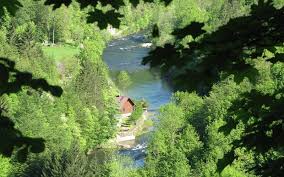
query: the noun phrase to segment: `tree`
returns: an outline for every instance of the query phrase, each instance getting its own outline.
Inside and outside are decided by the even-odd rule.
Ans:
[[[184,146],[180,146],[183,142],[179,142],[180,136],[180,131],[182,131],[185,120],[184,113],[181,108],[173,104],[169,104],[162,107],[160,111],[159,120],[159,124],[157,125],[157,129],[153,134],[151,143],[149,145],[147,154],[145,167],[147,175],[152,177],[161,176],[167,177],[168,176],[176,176],[174,177],[183,176],[191,176],[191,171],[186,154],[179,148],[183,149]],[[190,149],[186,150],[190,152]]]
[[[86,107],[84,111],[86,115],[82,118],[85,120],[80,120],[82,128],[82,133],[85,138],[86,136],[86,148],[90,150],[96,147],[102,140],[100,137],[101,126],[99,121],[99,117],[98,110],[94,109],[94,111],[92,111],[87,108]]]
[[[129,75],[126,71],[120,71],[117,76],[117,83],[118,87],[124,91],[130,86],[132,81],[131,80],[130,76]]]
[[[88,156],[82,152],[80,152],[79,148],[74,145],[73,145],[71,149],[63,151],[61,154],[53,154],[44,162],[44,166],[41,170],[42,172],[40,176],[45,177],[51,177],[72,176],[84,176],[88,177],[95,176],[96,172],[95,169],[90,167],[92,163],[92,160],[88,158]]]
[[[108,24],[116,28],[118,28],[120,24],[120,19],[124,15],[119,12],[118,11],[120,7],[125,6],[125,2],[123,0],[111,1],[97,0],[93,1],[77,0],[77,1],[80,5],[80,9],[85,9],[91,7],[92,11],[88,12],[87,22],[92,23],[96,22],[100,28],[101,29],[106,29]],[[24,5],[18,0],[13,0],[8,2],[6,1],[1,1],[0,4],[0,15],[1,17],[4,13],[4,6],[13,16],[17,10]],[[72,3],[72,0],[61,0],[57,1],[53,0],[44,0],[45,4],[53,7],[53,10],[57,9],[64,5],[67,7]],[[135,0],[130,0],[131,4],[136,7],[139,3],[139,1]],[[167,5],[173,0],[159,0]],[[100,6],[104,7],[108,6],[111,8],[106,8],[106,11],[104,11],[98,7]],[[146,2],[156,2],[153,0],[143,0]]]
[[[19,26],[15,29],[15,32],[12,43],[19,48],[21,50],[28,49],[34,47],[31,45],[35,45],[36,27],[34,23],[33,22],[29,22]]]
[[[129,119],[130,121],[135,123],[140,117],[141,119],[141,117],[143,113],[143,102],[141,101],[137,102],[135,102],[135,108],[131,115]]]
[[[226,24],[221,26],[214,32],[206,33],[204,23],[194,22],[184,28],[175,30],[172,34],[177,38],[174,44],[168,43],[151,51],[149,56],[144,59],[144,64],[148,63],[153,67],[159,66],[163,72],[171,76],[173,82],[179,88],[191,91],[196,91],[201,95],[206,95],[204,110],[195,116],[198,122],[192,122],[196,129],[205,146],[202,151],[203,159],[198,165],[205,175],[215,175],[215,170],[222,171],[229,163],[233,166],[237,163],[242,164],[241,159],[251,155],[253,160],[248,161],[242,168],[258,175],[271,176],[280,176],[284,174],[283,169],[283,145],[279,140],[283,135],[283,117],[279,107],[283,106],[282,88],[282,76],[279,72],[284,60],[283,53],[277,48],[283,48],[284,35],[283,31],[284,27],[282,21],[284,13],[284,7],[274,7],[273,2],[260,0],[257,5],[252,5],[250,14],[232,19]],[[180,45],[180,41],[188,35],[192,36],[193,40],[186,46]],[[228,83],[222,83],[227,79],[232,80]],[[273,72],[278,73],[273,78]],[[278,68],[277,72],[272,68]],[[217,163],[217,159],[222,159]]]
[[[171,75],[174,85],[179,86],[180,89],[186,89],[190,91],[196,90],[202,94],[207,94],[213,84],[223,78],[231,74],[235,74],[240,72],[248,74],[242,76],[239,80],[246,76],[253,80],[252,75],[253,71],[249,61],[252,58],[257,58],[263,54],[264,48],[275,53],[275,47],[283,42],[284,36],[282,32],[283,26],[281,22],[283,17],[283,8],[277,9],[273,6],[272,1],[266,2],[260,1],[258,5],[253,5],[249,16],[243,16],[232,19],[226,24],[220,27],[215,31],[211,33],[207,33],[204,29],[204,23],[194,22],[181,29],[177,29],[172,33],[176,38],[176,44],[166,44],[162,47],[158,47],[150,52],[150,55],[144,58],[143,63],[145,64],[149,63],[153,67],[160,66],[163,72]],[[189,42],[187,47],[179,45],[179,41],[190,34],[195,40]],[[270,59],[271,62],[282,61],[283,56],[279,55]],[[169,72],[179,67],[180,72]]]

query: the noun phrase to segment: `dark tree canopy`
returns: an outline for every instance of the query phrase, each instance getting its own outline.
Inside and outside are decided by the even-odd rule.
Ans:
[[[284,132],[283,127],[284,113],[283,109],[284,103],[283,94],[284,90],[282,89],[276,92],[272,95],[265,94],[258,92],[260,91],[253,90],[249,93],[245,93],[242,99],[236,101],[230,109],[228,120],[229,123],[219,129],[227,135],[228,135],[232,129],[234,129],[239,123],[243,123],[247,125],[245,130],[244,135],[241,139],[233,142],[233,149],[240,147],[245,147],[249,149],[254,151],[257,155],[264,155],[268,152],[272,150],[276,151],[281,151],[284,145]],[[257,174],[265,176],[280,176],[284,174],[284,156],[272,159],[268,158],[262,162],[260,162],[251,170],[255,170]],[[221,171],[223,168],[234,160],[234,151],[232,150],[225,155],[225,158],[219,161],[219,170]],[[252,123],[252,118],[255,120]]]
[[[207,33],[203,29],[203,24],[194,22],[182,29],[177,29],[172,34],[177,38],[174,44],[168,43],[162,47],[158,47],[152,50],[148,56],[144,58],[143,64],[149,64],[153,67],[159,67],[165,75],[169,75],[177,88],[192,91],[196,90],[201,95],[207,95],[213,85],[230,75],[234,74],[237,82],[243,80],[245,76],[253,83],[257,76],[257,72],[250,62],[253,59],[257,59],[262,57],[265,50],[270,51],[274,56],[265,60],[272,64],[284,61],[284,54],[277,53],[277,46],[282,46],[284,41],[284,7],[278,9],[274,7],[271,0],[268,1],[260,0],[257,5],[253,5],[249,15],[235,18],[211,33]],[[219,130],[228,135],[231,130],[235,129],[237,124],[242,123],[246,125],[244,134],[240,140],[234,141],[232,150],[226,154],[224,158],[218,162],[219,172],[223,170],[227,165],[232,163],[236,157],[234,155],[234,150],[238,147],[244,147],[255,152],[254,153],[265,157],[269,151],[273,151],[278,152],[283,155],[283,140],[284,136],[283,121],[284,117],[283,112],[284,101],[283,94],[283,89],[279,89],[272,94],[265,94],[255,90],[243,95],[241,99],[233,103],[230,112],[232,118],[228,118],[227,124]],[[283,176],[284,172],[283,156],[280,155],[273,158],[269,157],[255,165],[253,169],[257,174],[267,176]],[[195,39],[189,43],[187,48],[179,44],[180,40],[189,34]]]
[[[4,7],[6,8],[8,12],[9,12],[13,15],[15,15],[15,13],[21,6],[22,8],[22,4],[17,0],[2,0],[0,3],[0,16],[1,18],[4,14]]]
[[[177,39],[175,44],[166,44],[162,47],[158,47],[150,52],[149,56],[144,57],[143,64],[149,64],[153,67],[160,67],[166,73],[170,73],[176,86],[189,90],[193,90],[198,89],[200,93],[204,94],[211,88],[212,84],[220,80],[221,76],[243,72],[253,72],[247,58],[255,58],[262,55],[264,49],[268,49],[272,52],[276,51],[275,46],[282,45],[284,38],[284,26],[283,22],[284,16],[284,8],[277,9],[273,6],[271,1],[266,2],[261,1],[256,5],[252,6],[251,12],[249,16],[245,16],[232,19],[226,24],[218,28],[215,32],[207,33],[203,30],[203,24],[194,22],[182,29],[177,29],[172,33]],[[195,40],[189,43],[187,48],[181,46],[178,42],[187,35],[191,35]],[[283,54],[277,54],[274,58],[270,59],[270,62],[283,61]],[[170,72],[174,69],[179,72]]]

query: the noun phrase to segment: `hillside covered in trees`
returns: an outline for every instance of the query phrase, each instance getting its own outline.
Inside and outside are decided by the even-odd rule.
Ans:
[[[0,176],[58,177],[65,176],[157,177],[218,176],[226,177],[267,176],[284,177],[284,117],[283,113],[284,101],[284,0],[120,0],[112,1],[96,0],[92,1],[74,0],[5,0],[0,2],[0,165]],[[91,151],[98,148],[117,134],[117,120],[115,116],[118,112],[116,100],[120,88],[124,88],[124,79],[116,86],[110,77],[109,68],[103,61],[102,54],[110,40],[138,32],[143,30],[153,45],[151,50],[142,63],[159,70],[163,77],[175,90],[170,102],[160,108],[158,118],[147,149],[144,167],[139,168],[128,165],[131,160],[113,154],[103,159],[88,156]],[[115,28],[115,35],[110,31]]]

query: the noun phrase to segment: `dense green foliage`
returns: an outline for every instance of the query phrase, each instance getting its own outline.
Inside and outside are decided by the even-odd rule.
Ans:
[[[47,176],[46,170],[50,170],[55,168],[48,166],[54,155],[60,164],[66,153],[76,144],[81,154],[93,149],[113,136],[116,130],[116,120],[114,116],[117,110],[115,97],[117,94],[117,89],[111,81],[108,74],[108,69],[103,62],[101,57],[107,38],[105,32],[101,32],[95,25],[86,23],[86,12],[80,11],[77,4],[52,11],[48,6],[43,5],[43,1],[33,1],[27,0],[23,2],[24,6],[18,10],[13,17],[6,11],[1,20],[0,33],[0,57],[7,58],[16,62],[16,69],[20,71],[32,73],[35,78],[45,78],[49,83],[58,85],[62,87],[64,91],[61,97],[57,98],[43,90],[35,91],[28,87],[23,87],[14,93],[1,95],[1,115],[4,109],[5,116],[9,117],[15,124],[15,126],[24,136],[36,138],[43,138],[45,146],[44,152],[38,155],[34,154],[29,154],[25,163],[18,163],[14,154],[11,161],[1,156],[1,175],[7,176],[7,174],[18,176]],[[43,52],[41,43],[45,40],[51,42],[69,44],[77,46],[81,43],[81,48],[75,50],[80,51],[77,56],[73,54],[55,53],[59,57],[55,59],[47,52]],[[49,50],[49,46],[44,46],[45,50]],[[77,155],[81,158],[86,158],[83,155]],[[67,170],[71,169],[75,171],[75,166]]]
[[[175,38],[169,43],[155,49],[145,58],[144,62],[161,68],[164,74],[170,76],[174,85],[188,91],[195,91],[199,93],[178,92],[174,94],[172,103],[162,108],[157,132],[153,136],[153,140],[149,148],[146,166],[146,173],[150,176],[251,176],[259,175],[266,176],[283,176],[283,142],[279,140],[283,138],[283,89],[282,85],[283,79],[283,9],[283,2],[259,1],[257,5],[252,5],[252,2],[232,1],[223,3],[223,8],[234,8],[237,13],[231,14],[225,10],[225,15],[215,12],[205,21],[192,22],[175,30],[171,33]],[[161,31],[159,35],[163,38]]]
[[[12,154],[12,160],[1,157],[2,170],[0,175],[23,176],[58,176],[87,175],[108,176],[109,169],[116,168],[115,164],[101,167],[102,173],[96,172],[101,168],[96,168],[90,171],[92,162],[82,162],[87,158],[85,153],[93,149],[113,136],[116,130],[116,120],[114,116],[117,111],[115,96],[119,94],[108,74],[108,69],[101,58],[102,52],[105,47],[106,41],[111,38],[107,31],[98,29],[105,22],[100,22],[96,24],[86,24],[88,14],[92,16],[89,8],[82,9],[81,2],[66,6],[56,7],[54,11],[50,6],[45,5],[51,1],[43,1],[24,0],[19,2],[14,1],[9,4],[0,2],[1,11],[0,32],[0,56],[16,62],[16,70],[32,73],[35,78],[45,78],[49,83],[61,86],[64,91],[60,98],[55,98],[52,94],[44,92],[46,89],[33,90],[28,87],[20,88],[17,92],[10,94],[1,94],[1,120],[3,112],[10,119],[20,133],[27,137],[43,138],[44,144],[44,152],[38,155],[25,153],[29,146],[19,150],[24,153],[22,160],[26,163],[18,163],[19,158]],[[125,14],[125,18],[121,20],[124,25],[120,28],[127,34],[142,29],[149,25],[150,18],[141,15],[146,8],[150,12],[150,6],[142,4],[135,9],[126,1],[127,6],[122,7],[120,11]],[[137,25],[127,26],[129,18],[136,13]],[[108,7],[103,7],[98,4],[96,12],[108,10]],[[123,8],[130,7],[131,11],[124,12]],[[123,89],[129,82],[125,82],[123,75]],[[79,161],[74,158],[73,154],[78,154]],[[78,148],[74,153],[74,145]],[[77,167],[83,170],[76,171]],[[66,169],[66,164],[71,167]]]
[[[135,109],[132,113],[129,119],[130,121],[135,123],[140,117],[141,119],[141,117],[143,113],[143,103],[140,101],[136,101],[135,104]]]
[[[9,159],[1,156],[0,159],[0,163],[1,167],[0,174],[1,177],[5,177],[8,176],[9,172],[10,173],[12,165],[11,164]]]
[[[267,69],[259,71],[260,73],[271,76],[271,78],[261,79],[254,85],[246,79],[239,84],[235,83],[233,76],[227,79],[218,84],[214,85],[208,96],[204,97],[200,97],[196,93],[178,92],[173,96],[172,103],[166,106],[161,109],[160,120],[158,127],[158,131],[154,134],[152,142],[149,149],[146,168],[150,176],[160,176],[162,172],[166,174],[161,176],[180,176],[179,172],[174,168],[178,165],[180,169],[184,168],[189,176],[213,176],[217,175],[218,159],[222,159],[226,153],[233,150],[235,159],[231,165],[224,169],[220,176],[231,176],[237,172],[239,176],[249,176],[255,173],[250,170],[256,165],[260,166],[268,162],[272,163],[271,159],[276,159],[283,155],[281,148],[279,137],[273,129],[269,128],[264,128],[266,122],[259,123],[258,121],[265,121],[258,117],[254,114],[268,116],[274,112],[282,112],[278,106],[283,104],[282,103],[280,94],[272,103],[267,99],[271,98],[268,93],[263,93],[263,88],[271,84],[275,86],[283,80],[283,76],[279,72],[279,67],[283,67],[283,63],[278,63],[274,66],[269,64],[268,62],[260,61],[257,65],[261,64]],[[255,151],[248,147],[238,146],[234,147],[233,142],[240,139],[247,134],[256,138],[254,142],[248,136],[243,143],[248,144],[256,144],[260,151]],[[228,123],[233,124],[233,120],[238,122],[234,128],[230,128],[228,133],[220,132],[220,128]],[[261,128],[258,133],[271,132],[273,136],[269,135],[267,140],[259,136],[255,136],[258,131],[254,130],[260,126]],[[274,176],[278,176],[282,172],[276,173],[280,169],[278,165],[276,170],[271,172]],[[273,124],[281,126],[281,120],[272,119]],[[252,109],[257,108],[262,106],[261,113],[255,113]],[[277,88],[270,90],[274,94],[279,94],[279,90]],[[252,98],[247,96],[248,93],[255,93],[259,93]],[[271,150],[270,143],[280,143]],[[269,140],[269,137],[278,139],[279,140]],[[264,103],[261,97],[265,97],[266,101]],[[247,107],[243,107],[238,104],[247,105]],[[247,110],[253,111],[249,115]],[[236,105],[236,101],[241,102]],[[275,78],[276,74],[279,77]]]
[[[284,35],[283,30],[284,4],[283,0],[266,1],[260,0],[190,0],[175,0],[155,1],[151,5],[152,0],[138,1],[134,0],[104,1],[78,1],[71,4],[70,0],[62,1],[44,0],[40,1],[26,0],[15,0],[10,3],[0,2],[0,44],[1,70],[5,64],[4,57],[16,63],[15,72],[31,77],[26,72],[32,73],[34,78],[43,78],[53,85],[59,85],[64,91],[59,99],[46,81],[34,79],[48,86],[42,87],[24,83],[13,92],[3,92],[1,87],[0,103],[1,119],[8,117],[15,124],[15,128],[25,137],[44,138],[44,153],[27,155],[27,151],[38,152],[34,146],[24,146],[14,149],[23,153],[10,154],[11,158],[0,157],[0,176],[151,176],[171,177],[194,176],[283,176],[284,153],[283,148],[283,102],[284,76],[283,51]],[[168,77],[175,87],[181,90],[173,94],[171,102],[161,108],[157,124],[147,151],[145,167],[141,169],[129,168],[129,160],[119,157],[99,163],[96,158],[88,158],[87,153],[115,135],[116,121],[114,116],[117,112],[115,97],[119,93],[109,78],[108,69],[100,57],[110,36],[108,27],[118,27],[121,35],[153,27],[153,42],[156,46],[143,61],[154,67],[159,67],[164,75]],[[124,90],[130,83],[129,75],[122,71],[118,78],[118,86]],[[143,111],[142,104],[138,104],[130,119],[135,121]],[[9,81],[17,80],[18,74],[9,74]],[[59,51],[62,46],[67,51]]]

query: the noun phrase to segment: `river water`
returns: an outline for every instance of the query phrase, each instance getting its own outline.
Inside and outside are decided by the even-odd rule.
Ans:
[[[114,80],[119,71],[124,70],[128,72],[132,81],[132,85],[126,90],[124,94],[133,99],[138,100],[145,99],[149,105],[148,110],[154,113],[152,118],[154,119],[159,107],[169,102],[172,91],[168,85],[161,78],[159,72],[149,68],[150,67],[141,64],[142,59],[147,55],[150,49],[142,46],[143,43],[147,42],[146,38],[141,34],[132,35],[111,41],[108,45],[103,54],[103,58],[106,63],[109,67],[111,75]],[[135,166],[143,166],[144,162],[145,152],[147,144],[151,133],[149,133],[136,138],[136,145],[133,149],[121,150],[119,152],[120,154],[129,156],[134,159]]]

